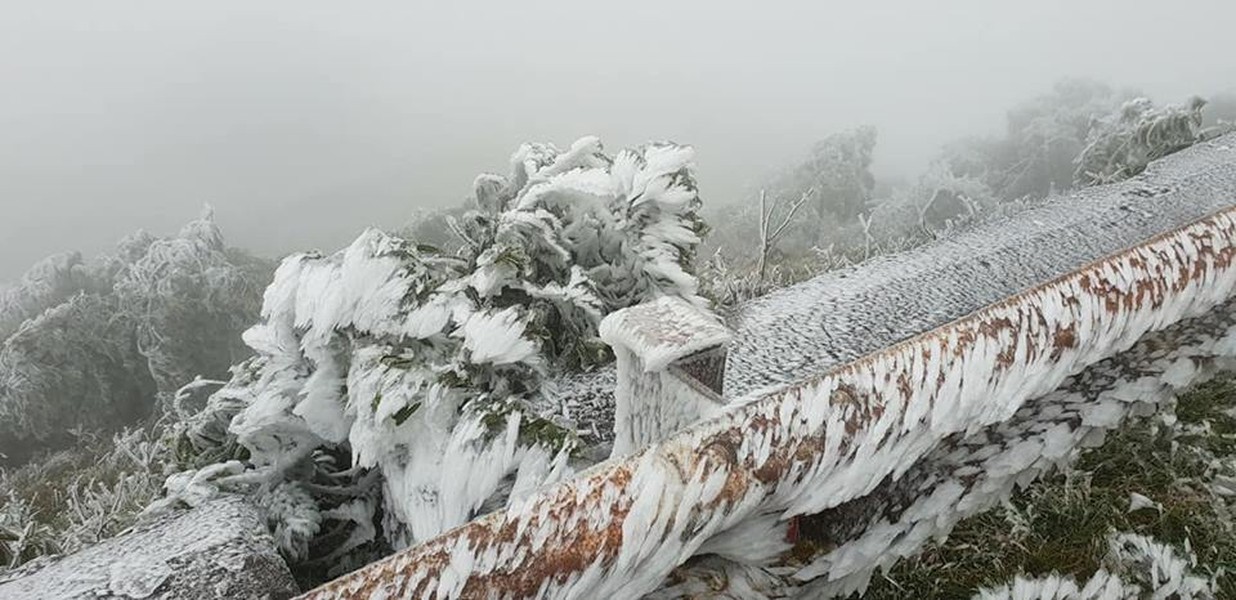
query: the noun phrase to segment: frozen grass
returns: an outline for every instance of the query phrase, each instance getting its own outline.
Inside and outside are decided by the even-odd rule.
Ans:
[[[899,252],[923,245],[936,238],[924,235],[894,239],[868,248],[850,247],[838,250],[836,246],[814,250],[810,256],[782,258],[771,263],[763,278],[759,277],[756,266],[749,262],[731,262],[719,252],[697,265],[701,294],[712,301],[716,310],[722,314],[729,314],[742,303],[767,294],[773,291],[803,282],[823,273],[858,264],[870,257]]]
[[[838,237],[823,248],[817,247],[802,255],[773,253],[764,278],[758,276],[758,249],[747,245],[729,247],[707,246],[715,249],[705,258],[702,254],[697,258],[695,268],[700,284],[700,294],[712,301],[715,309],[723,315],[731,314],[741,303],[807,280],[823,273],[860,264],[872,258],[909,251],[989,221],[1010,216],[1037,205],[1039,201],[1032,198],[1005,202],[977,213],[957,216],[935,227],[892,228],[880,236],[861,239]]]
[[[875,578],[865,598],[970,598],[981,588],[1001,587],[1018,575],[1037,577],[1055,573],[1084,581],[1097,572],[1109,550],[1108,535],[1114,532],[1137,533],[1174,546],[1181,555],[1196,554],[1199,563],[1193,572],[1204,577],[1217,577],[1220,598],[1236,598],[1236,539],[1231,512],[1234,499],[1222,485],[1236,468],[1236,378],[1230,375],[1199,386],[1181,396],[1176,413],[1180,422],[1170,427],[1157,417],[1135,422],[1109,435],[1104,446],[1085,452],[1073,470],[1044,478],[1018,494],[1005,506],[963,521],[944,543],[931,546],[914,559],[901,562],[883,579]],[[1130,512],[1130,499],[1135,492],[1157,504]]]
[[[77,446],[73,449],[54,452],[14,470],[0,470],[0,572],[44,555],[69,553],[118,533],[133,524],[143,508],[161,495],[163,482],[174,463],[170,443],[158,437],[158,427],[125,429],[111,438],[87,432],[77,432]]]

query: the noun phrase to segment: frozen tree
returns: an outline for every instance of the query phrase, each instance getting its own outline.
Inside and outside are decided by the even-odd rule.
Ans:
[[[1126,102],[1118,111],[1095,124],[1088,137],[1087,144],[1075,160],[1076,167],[1075,178],[1079,185],[1091,185],[1118,181],[1140,173],[1152,161],[1187,147],[1200,140],[1202,129],[1202,110],[1206,103],[1201,97],[1193,97],[1183,106],[1171,105],[1157,108],[1148,98],[1137,98]]]
[[[767,188],[775,197],[798,198],[809,190],[814,190],[810,216],[806,224],[816,232],[814,241],[818,242],[823,238],[824,226],[830,222],[852,222],[864,211],[873,193],[875,180],[870,170],[876,141],[875,127],[863,126],[849,131],[828,136],[814,145],[802,162],[776,176]]]
[[[1074,160],[1086,145],[1089,133],[1094,121],[1116,110],[1131,94],[1116,91],[1101,83],[1080,79],[1068,79],[1057,82],[1051,93],[1037,97],[1008,112],[1005,136],[998,138],[971,138],[945,146],[944,158],[955,175],[973,177],[983,181],[1001,200],[1008,201],[1026,197],[1041,198],[1073,186]]]
[[[1103,84],[1085,80],[1065,80],[1057,83],[1052,93],[1034,99],[1009,112],[1006,134],[1002,139],[976,138],[962,140],[946,146],[942,158],[953,175],[973,178],[984,182],[1001,201],[1043,197],[1074,187],[1119,180],[1140,172],[1149,161],[1230,130],[1220,119],[1233,111],[1227,105],[1203,113],[1206,102],[1196,97],[1183,106],[1156,107],[1148,100],[1126,91],[1118,92]]]
[[[66,302],[79,293],[108,294],[118,272],[141,257],[155,238],[142,230],[121,240],[115,253],[87,263],[79,252],[64,252],[50,256],[36,263],[14,284],[0,289],[0,342],[13,334],[26,321],[36,317],[44,311]]]
[[[284,259],[265,295],[261,322],[244,335],[258,356],[235,369],[232,381],[211,396],[198,435],[199,445],[208,446],[224,420],[249,454],[250,472],[220,479],[221,485],[247,487],[279,508],[272,524],[287,556],[300,566],[353,564],[377,545],[403,546],[425,539],[570,473],[577,444],[574,431],[535,409],[547,402],[539,393],[547,375],[566,369],[584,369],[611,358],[595,328],[608,312],[669,294],[701,303],[690,267],[702,230],[690,148],[671,144],[654,144],[608,156],[596,138],[585,137],[564,151],[547,144],[525,144],[513,155],[509,176],[482,175],[475,180],[475,209],[448,223],[461,242],[457,254],[370,229],[335,255],[299,254]],[[382,540],[374,541],[380,505]]]
[[[112,427],[136,420],[147,412],[152,401],[153,383],[137,353],[133,324],[125,318],[116,318],[118,312],[113,298],[92,294],[80,293],[26,322],[0,346],[0,444],[14,460],[39,446],[65,442],[70,427]]]
[[[250,354],[239,336],[257,317],[262,290],[267,281],[264,264],[240,253],[228,250],[208,208],[201,218],[187,224],[176,237],[137,241],[143,251],[119,273],[114,289],[120,307],[136,324],[140,351],[147,361],[160,393],[167,397],[196,376],[219,377],[226,375],[229,366]],[[121,248],[123,254],[135,241],[131,237]]]
[[[30,268],[15,285],[0,290],[0,341],[11,335],[27,320],[37,316],[45,310],[60,304],[90,286],[90,276],[80,254],[76,252],[66,252],[43,259]]]
[[[918,214],[918,226],[924,232],[930,232],[942,226],[948,221],[966,217],[971,217],[996,203],[994,194],[986,184],[976,177],[955,173],[945,162],[937,161],[931,164],[916,184],[909,192]]]
[[[1010,112],[1008,119],[1009,138],[1014,144],[1014,162],[1003,175],[1000,188],[1005,198],[1012,199],[1024,196],[1043,197],[1072,186],[1072,162],[1084,145],[1095,117],[1106,114],[1121,101],[1120,95],[1106,85],[1086,80],[1065,80],[1056,84],[1051,94],[1040,97]]]
[[[176,237],[159,239],[141,231],[121,241],[115,253],[85,264],[77,253],[56,255],[39,263],[0,299],[0,409],[0,444],[13,462],[38,449],[63,443],[69,428],[115,428],[149,415],[158,395],[170,401],[172,392],[198,375],[224,376],[230,365],[250,353],[239,338],[244,326],[256,320],[262,287],[269,277],[266,263],[225,247],[210,214],[187,225]]]
[[[715,225],[710,232],[708,253],[722,252],[732,260],[757,272],[783,262],[803,259],[812,255],[813,249],[836,244],[844,246],[861,243],[860,220],[867,213],[876,181],[870,170],[876,137],[875,128],[860,127],[851,131],[831,135],[814,145],[802,160],[767,177],[757,192],[750,195],[749,200],[722,207],[710,219]],[[778,231],[777,243],[763,249],[760,237],[765,224]],[[798,203],[804,196],[810,196],[809,202]]]

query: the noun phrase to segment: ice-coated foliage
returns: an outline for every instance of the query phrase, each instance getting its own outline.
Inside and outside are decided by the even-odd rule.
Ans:
[[[158,398],[169,400],[175,390],[199,375],[224,376],[229,365],[249,354],[239,337],[244,327],[256,319],[261,290],[268,276],[266,263],[225,247],[220,233],[208,211],[172,238],[158,239],[141,231],[122,240],[114,254],[86,263],[76,254],[61,254],[42,261],[0,297],[0,444],[11,462],[19,462],[36,449],[69,441],[67,430],[74,427],[108,428],[126,425],[148,414]]]
[[[309,555],[309,545],[314,536],[319,532],[322,519],[319,508],[310,494],[297,482],[284,482],[262,497],[261,505],[265,512],[268,524],[280,548],[284,548],[289,558],[294,561],[304,561]]]
[[[1091,185],[1118,181],[1140,173],[1150,162],[1196,143],[1202,134],[1202,110],[1206,103],[1201,97],[1194,97],[1184,106],[1172,105],[1157,108],[1148,98],[1138,98],[1128,101],[1115,113],[1108,116],[1092,127],[1087,139],[1087,144],[1075,160],[1076,167],[1075,178],[1079,185]]]
[[[198,375],[223,376],[230,365],[250,354],[238,335],[256,318],[260,304],[261,292],[267,282],[266,263],[226,247],[221,233],[208,209],[202,218],[189,223],[174,237],[141,241],[142,253],[123,269],[113,288],[122,310],[131,315],[136,325],[139,349],[148,362],[149,370],[161,394],[169,395]]]
[[[423,540],[569,473],[575,432],[534,412],[541,382],[551,373],[588,368],[611,358],[596,333],[599,320],[610,311],[667,295],[701,303],[690,266],[703,229],[689,146],[654,144],[608,156],[595,137],[584,137],[563,151],[549,144],[525,144],[512,156],[510,176],[482,175],[475,180],[475,209],[447,221],[461,243],[456,253],[370,229],[335,255],[299,254],[285,258],[265,294],[260,323],[244,334],[257,357],[235,368],[232,381],[213,394],[189,431],[202,449],[221,439],[219,425],[230,420],[230,431],[248,451],[253,469],[247,479],[272,507],[273,528],[286,556],[297,562],[340,558],[340,546],[358,546],[374,535],[377,504],[382,504],[381,537],[396,548]],[[344,527],[368,535],[310,539]],[[316,513],[303,502],[307,492],[316,500]],[[374,488],[374,474],[380,474],[381,492]]]
[[[37,511],[25,498],[18,497],[13,491],[9,490],[0,507],[0,573],[35,557],[57,552],[58,548],[55,532],[50,525],[36,521]]]
[[[44,311],[62,303],[89,286],[91,276],[83,262],[80,253],[68,252],[50,256],[33,265],[14,286],[0,289],[0,340],[10,337],[26,320],[36,317]]]
[[[1090,80],[1068,79],[1058,82],[1050,92],[1017,106],[1007,114],[1007,132],[1000,137],[968,138],[947,144],[914,183],[891,185],[887,181],[874,182],[869,171],[874,132],[866,127],[827,138],[816,145],[806,160],[786,168],[764,182],[763,191],[773,207],[762,217],[758,200],[740,201],[714,210],[709,220],[713,225],[705,250],[711,261],[701,266],[706,292],[713,301],[723,305],[798,281],[818,272],[955,234],[960,227],[995,212],[1016,212],[1055,193],[1126,177],[1143,169],[1147,161],[1235,129],[1236,124],[1223,121],[1233,113],[1231,97],[1219,96],[1222,107],[1203,113],[1200,106],[1155,108],[1132,94]],[[788,217],[791,222],[767,254],[768,277],[759,277],[761,221],[780,223]],[[809,190],[813,201],[794,212],[794,201]],[[1092,168],[1098,178],[1083,175]],[[1122,109],[1132,115],[1122,122]],[[759,199],[759,192],[746,196]]]
[[[693,554],[712,551],[756,566],[778,561],[777,540],[804,546],[785,559],[789,584],[816,578],[841,593],[861,588],[870,574],[952,526],[942,513],[981,509],[1042,471],[1037,462],[1058,460],[1092,435],[1078,427],[1111,427],[1123,402],[1170,391],[1153,374],[1176,386],[1198,376],[1211,347],[1232,348],[1204,334],[1181,345],[1148,344],[1163,367],[1116,363],[1118,377],[1096,376],[1097,394],[1064,392],[1078,403],[1077,412],[1053,411],[1064,427],[1027,427],[1024,433],[988,439],[985,429],[1015,417],[1083,368],[1128,348],[1148,332],[1192,315],[1203,315],[1231,296],[1231,222],[1225,213],[1194,223],[1223,204],[1232,183],[1228,145],[1212,144],[1195,154],[1201,164],[1171,159],[1155,175],[1166,180],[1186,170],[1171,193],[1141,195],[1157,178],[1057,199],[1041,211],[921,253],[838,275],[827,284],[808,285],[763,303],[765,319],[744,319],[740,328],[759,327],[760,334],[730,348],[725,387],[737,399],[730,409],[624,461],[608,462],[579,477],[324,588],[313,597],[347,597],[362,588],[388,595],[485,595],[537,590],[546,597],[637,597],[656,588]],[[927,493],[916,473],[940,474],[931,455],[961,457],[968,469]],[[829,524],[804,541],[810,522],[786,517],[816,514]],[[1177,331],[1227,332],[1226,324],[1207,321]],[[953,444],[974,434],[974,450],[960,450]],[[803,553],[827,556],[804,568]],[[836,543],[862,530],[855,544]],[[909,497],[888,488],[905,483]],[[1152,243],[1120,251],[1147,237]],[[881,306],[886,298],[900,298],[893,307]],[[724,584],[728,572],[708,581]]]
[[[114,319],[118,311],[110,298],[81,293],[29,320],[0,346],[0,438],[11,453],[37,441],[52,441],[64,436],[71,426],[99,427],[133,421],[143,415],[150,406],[153,383],[135,351],[132,323],[123,318]]]

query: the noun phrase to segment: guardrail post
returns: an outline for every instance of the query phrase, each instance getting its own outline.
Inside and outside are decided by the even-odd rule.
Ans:
[[[718,413],[724,404],[721,394],[726,358],[726,347],[732,335],[711,313],[679,298],[664,297],[654,301],[620,310],[606,317],[599,326],[602,339],[613,347],[617,361],[617,385],[615,391],[615,437],[612,456],[622,456],[647,445],[664,439],[677,430]]]

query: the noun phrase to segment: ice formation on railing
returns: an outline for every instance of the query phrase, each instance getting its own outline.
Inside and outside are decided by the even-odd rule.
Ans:
[[[613,347],[617,364],[617,380],[615,389],[613,457],[623,456],[649,444],[661,441],[680,429],[720,413],[724,404],[718,388],[725,359],[725,347],[732,335],[713,315],[679,298],[663,297],[655,301],[617,311],[604,319],[599,328],[601,338]]]
[[[1230,206],[1235,195],[1164,210],[1171,225],[1145,241],[1127,246],[918,335],[802,378],[752,391],[717,416],[563,482],[514,501],[510,506],[310,592],[306,598],[471,597],[622,598],[700,594],[716,597],[824,597],[863,589],[874,570],[912,553],[933,536],[945,535],[958,519],[991,505],[1084,445],[1095,443],[1127,414],[1140,414],[1236,356],[1236,326],[1229,303],[1236,291],[1236,209],[1223,208],[1197,220],[1181,218],[1202,205]],[[1159,177],[1173,186],[1190,176],[1211,194],[1234,191],[1229,155],[1218,156],[1214,146],[1201,164]],[[1128,208],[1138,228],[1155,221]],[[1141,193],[1140,184],[1112,189],[1111,194]],[[1003,253],[1000,259],[1016,263],[1023,258]],[[1225,171],[1203,171],[1226,160]]]

